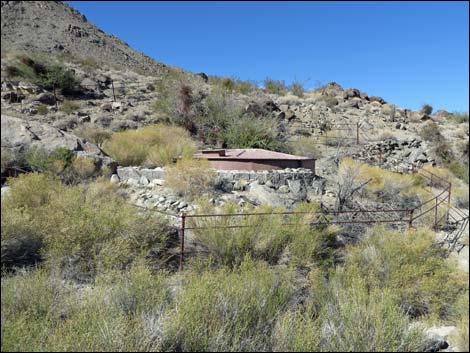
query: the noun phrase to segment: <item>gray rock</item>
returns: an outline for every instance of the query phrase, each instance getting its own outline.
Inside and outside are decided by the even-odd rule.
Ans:
[[[113,174],[110,179],[110,182],[114,184],[120,183],[119,182],[120,180],[118,175],[117,174]]]
[[[149,181],[147,177],[143,175],[142,175],[139,180],[139,184],[144,185],[142,186],[147,186],[149,183]]]
[[[46,92],[38,95],[35,99],[37,101],[44,104],[49,105],[55,105],[56,103],[56,99],[53,93]]]
[[[2,198],[7,195],[10,191],[11,188],[7,186],[3,187],[1,189],[1,198]]]
[[[290,190],[288,186],[287,185],[283,185],[279,187],[278,191],[282,193],[289,193]]]

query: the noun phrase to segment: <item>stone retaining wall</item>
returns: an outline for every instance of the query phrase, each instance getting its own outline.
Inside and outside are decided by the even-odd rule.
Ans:
[[[286,186],[293,191],[300,188],[305,188],[314,189],[317,193],[321,194],[324,186],[324,179],[316,175],[309,169],[289,169],[259,171],[233,170],[221,170],[217,171],[218,178],[217,182],[217,186],[223,190],[229,192],[233,190],[243,190],[250,184],[256,182],[260,185],[265,185],[271,188],[276,189]],[[164,168],[159,168],[151,169],[136,167],[118,167],[117,172],[120,181],[128,181],[133,178],[132,182],[147,185],[153,181],[165,179],[165,172]]]

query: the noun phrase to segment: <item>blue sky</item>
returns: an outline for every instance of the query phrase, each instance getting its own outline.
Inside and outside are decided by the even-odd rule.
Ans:
[[[89,20],[105,31],[121,38],[132,47],[162,62],[196,72],[261,81],[267,77],[284,80],[288,84],[294,80],[304,81],[306,88],[314,88],[317,83],[335,81],[346,88],[353,87],[372,95],[378,95],[400,107],[418,109],[424,102],[433,105],[435,110],[468,111],[469,101],[469,2],[229,2],[141,2],[137,1],[115,2],[68,2],[84,14]]]

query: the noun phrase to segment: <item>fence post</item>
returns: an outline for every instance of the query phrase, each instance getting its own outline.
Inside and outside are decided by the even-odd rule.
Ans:
[[[184,262],[184,257],[185,237],[185,220],[186,216],[184,212],[181,212],[180,217],[181,217],[180,240],[180,259],[179,270],[181,271],[183,270]]]
[[[447,209],[447,214],[446,218],[447,220],[447,224],[449,221],[450,210],[451,204],[451,196],[452,184],[453,183],[449,182],[448,191]]]
[[[437,231],[437,218],[438,214],[437,216],[438,206],[438,199],[439,198],[435,197],[435,213],[434,226],[434,230]]]
[[[113,101],[116,102],[115,91],[114,85],[114,81],[112,80],[111,80],[113,95]]]
[[[55,105],[56,109],[58,109],[58,105],[56,93],[56,86],[54,82],[53,87],[53,92],[55,100]]]
[[[356,123],[356,140],[358,146],[359,144],[359,123]]]
[[[413,219],[414,209],[410,209],[409,214],[409,220],[408,229],[411,229],[413,225]]]

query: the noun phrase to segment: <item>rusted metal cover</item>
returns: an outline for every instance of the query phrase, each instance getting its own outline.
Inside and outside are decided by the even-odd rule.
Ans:
[[[291,168],[305,168],[314,171],[315,167],[315,160],[311,158],[293,155],[277,152],[261,149],[215,149],[213,150],[203,150],[196,154],[195,158],[207,159],[213,168],[221,170],[267,170]]]

